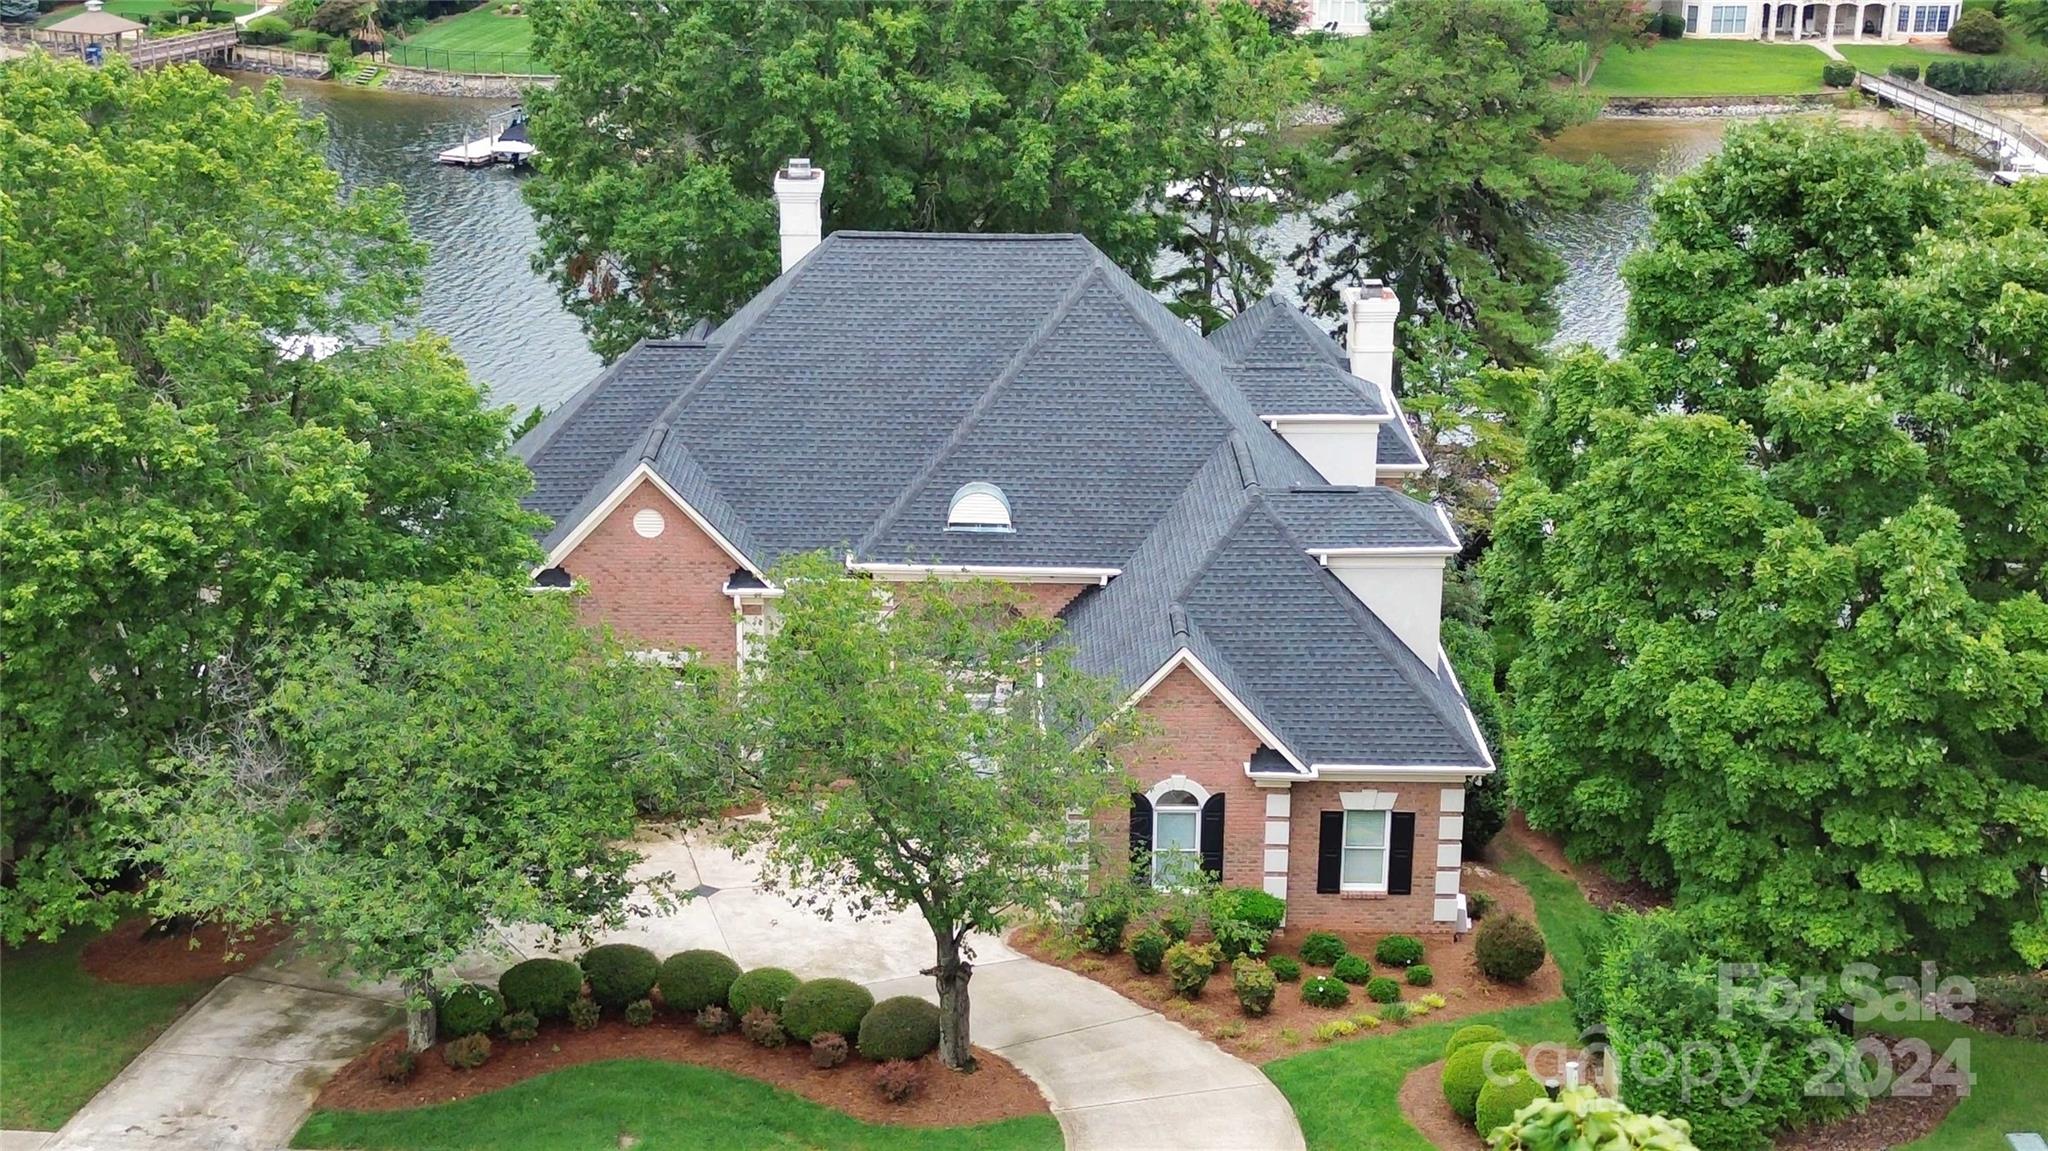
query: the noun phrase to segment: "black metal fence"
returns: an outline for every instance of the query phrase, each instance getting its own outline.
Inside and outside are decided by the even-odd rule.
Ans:
[[[459,73],[537,76],[548,74],[542,61],[533,54],[524,52],[453,50],[430,48],[397,43],[386,45],[376,53],[377,58],[392,65],[429,70]]]

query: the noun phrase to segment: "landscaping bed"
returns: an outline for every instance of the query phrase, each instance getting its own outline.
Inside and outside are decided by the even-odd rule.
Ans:
[[[279,927],[265,927],[243,938],[234,937],[219,925],[209,924],[153,930],[149,919],[128,919],[84,946],[79,965],[90,975],[104,982],[132,986],[167,986],[215,980],[247,969],[270,953],[290,933]]]

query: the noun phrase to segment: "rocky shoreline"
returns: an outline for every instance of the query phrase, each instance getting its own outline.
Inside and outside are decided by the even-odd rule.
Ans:
[[[1795,112],[1840,109],[1849,106],[1849,93],[1818,93],[1808,95],[1728,97],[1617,97],[1608,99],[1601,116],[1615,118],[1753,118]]]

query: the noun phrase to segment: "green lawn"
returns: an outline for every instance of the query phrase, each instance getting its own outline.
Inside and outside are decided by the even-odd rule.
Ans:
[[[75,931],[61,942],[6,949],[0,956],[0,1084],[0,1127],[54,1131],[209,987],[211,981],[164,987],[136,987],[101,983],[78,966],[78,956],[92,935]]]
[[[1503,871],[1530,891],[1535,903],[1537,920],[1551,954],[1560,971],[1569,976],[1583,971],[1585,942],[1598,936],[1604,915],[1585,898],[1580,888],[1569,878],[1551,869],[1520,847],[1504,844]]]
[[[413,37],[387,43],[387,56],[396,64],[466,72],[525,72],[533,70],[530,19],[524,15],[509,16],[498,14],[499,0],[450,17],[432,21]]]
[[[149,16],[186,7],[190,0],[106,0],[104,7],[106,11],[140,21]],[[85,11],[83,3],[65,5],[46,14],[36,21],[37,27],[47,27]],[[235,0],[221,0],[215,5],[216,19],[247,14],[255,10],[256,5]]]
[[[1973,57],[1954,52],[1909,45],[1839,45],[1842,55],[1863,71],[1881,74],[1893,63],[1915,63],[1923,67],[1930,62],[1948,59],[2021,59],[2048,56],[2048,45],[2042,45],[2016,33],[2010,33],[2006,50],[1993,57]]]
[[[1924,1039],[1939,1056],[1954,1040],[1965,1039],[1969,1042],[1970,1070],[1976,1078],[1969,1096],[1961,1100],[1936,1131],[1901,1151],[2009,1151],[2005,1133],[2048,1130],[2048,1108],[2042,1101],[2042,1086],[2048,1083],[2048,1044],[1991,1034],[1941,1019],[1922,1022],[1882,1024],[1884,1032]]]
[[[1821,72],[1827,58],[1812,46],[1735,40],[1659,39],[1648,48],[1630,52],[1612,48],[1603,56],[1590,88],[1602,97],[1661,97],[1791,95],[1822,92]]]
[[[763,1151],[832,1148],[836,1151],[1057,1151],[1064,1146],[1056,1120],[1044,1115],[966,1127],[922,1128],[868,1124],[756,1080],[709,1068],[649,1060],[619,1060],[566,1068],[482,1096],[444,1105],[382,1113],[316,1111],[293,1139],[296,1147],[389,1149],[409,1151],[615,1151],[631,1135],[639,1151]]]

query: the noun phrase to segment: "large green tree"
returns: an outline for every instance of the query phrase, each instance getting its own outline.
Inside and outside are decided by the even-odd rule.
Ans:
[[[160,873],[152,891],[156,908],[245,927],[280,917],[335,964],[368,981],[396,978],[410,991],[408,1036],[415,1051],[434,1039],[430,996],[437,973],[512,924],[577,935],[624,922],[627,896],[639,887],[664,904],[671,896],[669,876],[631,877],[636,793],[679,794],[687,804],[709,796],[687,748],[702,694],[677,688],[675,672],[631,657],[619,644],[579,623],[568,595],[531,593],[517,582],[474,577],[436,585],[397,583],[338,589],[336,621],[263,653],[276,673],[208,728],[179,741],[182,769],[170,784],[127,793],[125,807],[137,816],[140,858]]]
[[[468,570],[515,572],[532,556],[531,523],[516,504],[529,479],[506,450],[506,414],[490,411],[445,342],[426,336],[376,342],[380,327],[408,311],[423,263],[391,188],[345,195],[321,154],[320,129],[274,87],[246,93],[196,67],[135,74],[117,62],[99,70],[35,55],[0,69],[0,583],[0,750],[6,880],[0,887],[0,936],[13,940],[115,915],[100,897],[124,878],[122,823],[101,796],[152,779],[171,739],[207,721],[222,661],[243,661],[265,634],[318,613],[314,593],[332,579],[437,579]],[[319,361],[284,348],[315,334],[338,338],[339,351]]]
[[[699,318],[723,318],[779,270],[772,174],[787,157],[805,156],[827,171],[823,208],[826,228],[978,232],[1080,232],[1141,280],[1181,223],[1161,202],[1178,166],[1193,109],[1212,107],[1217,97],[1209,5],[1197,0],[1059,0],[1030,4],[977,0],[784,3],[774,0],[631,6],[604,0],[543,0],[534,4],[535,46],[561,80],[530,98],[541,172],[526,188],[539,221],[544,265],[607,359],[645,336],[672,335]]]
[[[1535,825],[1562,833],[1573,851],[1607,859],[1672,888],[1706,931],[1730,946],[1810,964],[1917,954],[1969,962],[2048,962],[2041,878],[2048,855],[2048,609],[2041,600],[2048,504],[2048,188],[1989,191],[1926,161],[1918,140],[1893,134],[1782,122],[1731,131],[1726,152],[1659,195],[1652,247],[1631,263],[1631,354],[1618,363],[1580,356],[1553,370],[1529,437],[1526,468],[1504,495],[1484,573],[1498,627],[1515,651],[1510,677],[1513,796]]]
[[[1597,114],[1598,103],[1555,83],[1569,67],[1570,51],[1553,38],[1545,9],[1521,0],[1394,0],[1362,44],[1357,78],[1336,94],[1344,118],[1325,138],[1329,155],[1313,193],[1327,205],[1315,213],[1311,238],[1295,256],[1296,269],[1309,281],[1309,301],[1326,315],[1338,312],[1338,289],[1363,277],[1383,278],[1398,292],[1407,313],[1443,317],[1474,332],[1485,356],[1507,367],[1535,362],[1557,319],[1549,296],[1566,272],[1562,259],[1535,234],[1542,213],[1571,210],[1627,186],[1628,178],[1600,159],[1582,165],[1549,155],[1543,146],[1560,132]]]
[[[808,555],[777,571],[779,625],[750,664],[738,715],[751,755],[741,762],[766,801],[768,820],[740,824],[741,843],[765,843],[763,877],[830,913],[915,910],[932,930],[941,1018],[940,1059],[957,1070],[973,1064],[969,1024],[970,932],[995,933],[1018,915],[1045,911],[1075,893],[1090,857],[1086,819],[1127,793],[1113,757],[1133,721],[1110,684],[1075,670],[1055,622],[1021,613],[1014,592],[993,583],[930,581],[887,585],[885,602],[876,586],[826,557]]]

